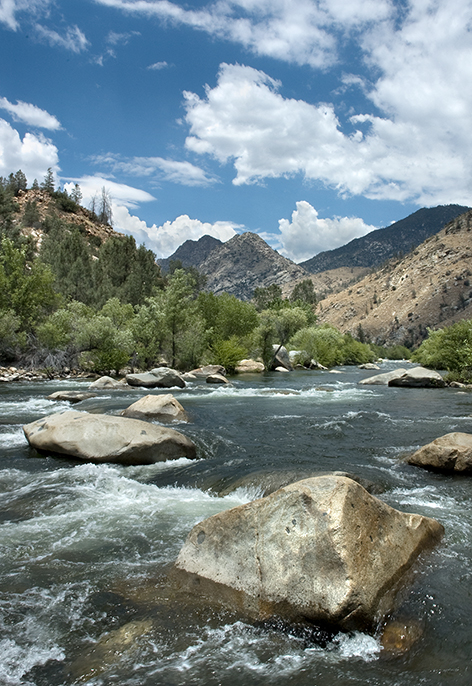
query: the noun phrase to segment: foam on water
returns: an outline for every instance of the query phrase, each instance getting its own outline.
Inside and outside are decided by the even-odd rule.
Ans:
[[[20,446],[26,446],[28,444],[23,431],[21,427],[19,427],[12,425],[3,425],[0,430],[0,449],[6,449],[6,450]]]

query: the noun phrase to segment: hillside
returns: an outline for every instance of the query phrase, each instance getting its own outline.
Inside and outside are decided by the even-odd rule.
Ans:
[[[318,322],[332,324],[343,332],[349,332],[356,336],[360,333],[377,343],[417,345],[426,337],[428,327],[435,328],[449,325],[459,320],[472,317],[472,211],[470,210],[448,224],[443,230],[429,238],[403,259],[394,259],[376,272],[364,277],[353,286],[338,293],[330,295],[320,303],[318,310]]]
[[[250,300],[256,287],[267,287],[273,284],[281,285],[308,276],[302,268],[282,256],[270,247],[259,235],[249,232],[235,236],[212,251],[208,256],[199,266],[199,270],[207,276],[206,290],[219,294],[223,292],[228,292],[243,300]]]
[[[299,265],[311,273],[317,273],[342,267],[377,267],[387,260],[399,254],[405,254],[442,229],[446,224],[467,211],[468,207],[456,205],[448,205],[431,208],[423,208],[388,227],[376,230],[360,238],[355,239],[337,249],[323,252],[306,261]]]
[[[89,210],[79,205],[73,204],[73,209],[68,211],[61,208],[61,203],[47,192],[41,189],[30,189],[26,191],[20,190],[17,197],[12,200],[17,204],[18,211],[13,222],[21,227],[21,232],[32,237],[39,248],[43,235],[42,224],[47,217],[55,216],[68,223],[77,225],[81,232],[90,239],[102,243],[112,235],[124,235],[117,232],[109,225],[98,222]],[[37,215],[36,220],[25,224],[25,210],[28,204],[33,207]]]
[[[169,270],[170,263],[173,261],[180,261],[183,267],[193,266],[199,270],[200,266],[213,250],[223,245],[222,241],[209,235],[205,235],[198,240],[187,240],[169,257],[156,260],[157,264],[165,271]]]

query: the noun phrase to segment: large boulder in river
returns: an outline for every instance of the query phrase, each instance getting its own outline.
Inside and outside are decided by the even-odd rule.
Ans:
[[[392,380],[402,376],[408,371],[402,367],[398,369],[368,377],[359,381],[359,384],[364,385],[389,385],[389,382]]]
[[[151,424],[140,420],[99,414],[90,414],[72,411],[51,415],[24,426],[23,430],[30,445],[37,450],[64,455],[79,459],[98,463],[107,462],[131,465],[151,464],[162,461],[183,457],[196,458],[196,447],[190,439],[175,430]]]
[[[177,371],[167,367],[159,367],[144,373],[130,374],[126,375],[126,380],[129,385],[137,387],[154,388],[165,388],[178,387],[183,388],[187,385],[181,374]]]
[[[436,371],[420,367],[416,367],[393,379],[388,382],[388,386],[401,387],[441,388],[446,386],[446,383],[441,375]]]
[[[292,371],[293,369],[287,349],[283,346],[275,344],[272,345],[273,353],[272,369],[275,369],[277,367],[284,367],[287,371]]]
[[[46,397],[48,400],[65,401],[72,403],[77,403],[87,399],[97,397],[97,394],[88,392],[69,390],[70,391],[65,390],[61,391],[57,391]]]
[[[122,416],[140,419],[148,420],[173,421],[171,420],[187,421],[187,415],[182,405],[175,398],[172,394],[154,395],[147,394],[131,405],[122,412]]]
[[[119,382],[108,376],[102,376],[97,379],[89,385],[89,389],[95,389],[100,390],[105,389],[122,388],[124,383]]]
[[[405,460],[407,463],[429,469],[441,471],[463,473],[468,473],[472,472],[472,434],[457,432],[452,432],[438,438],[419,449]]]
[[[233,597],[241,609],[259,618],[275,615],[291,621],[305,620],[346,630],[371,628],[392,609],[394,593],[401,578],[422,550],[438,542],[443,534],[443,527],[437,521],[418,515],[399,512],[371,495],[355,481],[341,476],[323,476],[303,480],[280,489],[269,496],[212,516],[194,527],[180,552],[175,565],[178,574],[185,574],[198,589],[214,585],[214,593]]]
[[[189,372],[191,374],[197,379],[206,379],[210,376],[215,374],[226,375],[226,370],[224,366],[220,365],[205,365],[205,366],[194,369]]]
[[[260,373],[264,372],[265,368],[263,363],[252,359],[244,359],[239,361],[235,369],[236,373]]]

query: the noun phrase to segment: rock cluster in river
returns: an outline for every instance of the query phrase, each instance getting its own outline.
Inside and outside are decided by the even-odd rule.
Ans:
[[[233,602],[255,617],[263,618],[274,615],[291,620],[304,620],[348,630],[370,628],[391,609],[395,587],[422,550],[437,543],[443,534],[443,527],[435,520],[418,515],[399,512],[371,495],[359,484],[348,478],[332,475],[303,480],[280,489],[268,496],[210,517],[193,528],[179,554],[175,566],[178,571],[186,573],[191,581],[196,579],[201,593],[209,583],[209,594],[227,594],[229,588],[234,594]]]

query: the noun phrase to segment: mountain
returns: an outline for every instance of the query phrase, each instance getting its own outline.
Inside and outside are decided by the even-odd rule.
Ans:
[[[355,239],[340,248],[323,252],[306,261],[299,265],[311,273],[317,273],[342,267],[378,267],[386,260],[400,253],[405,254],[421,243],[427,238],[441,230],[448,222],[467,211],[468,207],[456,205],[449,205],[430,208],[423,208],[388,227],[376,230],[360,238]]]
[[[417,345],[427,336],[427,329],[446,326],[462,319],[472,319],[472,209],[448,223],[440,232],[428,238],[402,259],[392,259],[375,273],[371,273],[352,286],[329,296],[320,302],[317,312],[319,324],[328,323],[357,337],[360,333],[377,344],[396,344]]]
[[[267,287],[273,284],[281,285],[308,276],[304,269],[281,255],[270,247],[259,235],[251,232],[247,232],[236,236],[211,251],[207,258],[197,266],[199,270],[207,276],[206,290],[212,291],[216,294],[227,292],[243,300],[250,300],[256,287]]]
[[[170,262],[179,260],[184,267],[192,266],[199,269],[201,264],[215,248],[219,247],[224,244],[220,240],[208,235],[205,235],[196,241],[190,239],[184,242],[170,257],[156,260],[164,271],[169,271]]]

